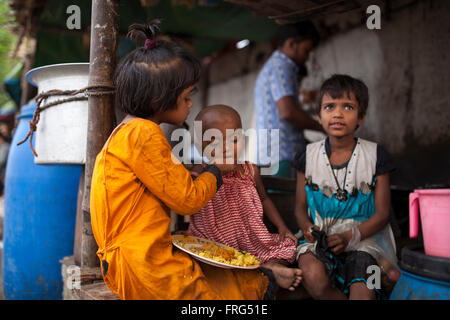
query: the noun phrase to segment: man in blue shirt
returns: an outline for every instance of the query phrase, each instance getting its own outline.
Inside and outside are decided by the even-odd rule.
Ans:
[[[306,145],[302,129],[309,129],[322,131],[322,126],[301,109],[299,99],[299,72],[306,62],[312,49],[318,44],[319,36],[312,22],[306,21],[295,24],[281,26],[278,38],[278,47],[264,65],[257,78],[254,91],[254,98],[258,147],[258,165],[263,166],[271,165],[273,169],[272,174],[281,177],[294,177],[295,172],[292,168],[291,164],[297,151]],[[279,139],[271,138],[270,133],[271,129],[279,129]],[[277,152],[279,156],[270,158]],[[265,131],[260,129],[268,129],[269,135]],[[267,135],[265,140],[261,135]]]

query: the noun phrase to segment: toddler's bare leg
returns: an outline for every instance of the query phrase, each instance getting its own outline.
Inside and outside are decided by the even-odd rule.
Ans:
[[[337,300],[348,299],[339,289],[331,287],[323,263],[315,257],[312,253],[309,252],[304,254],[300,255],[299,262],[299,267],[303,273],[303,285],[313,299]]]
[[[293,291],[298,286],[302,279],[302,271],[297,268],[289,268],[284,261],[275,259],[273,259],[268,261],[261,265],[261,267],[266,268],[272,270],[276,281],[279,286],[288,290]]]

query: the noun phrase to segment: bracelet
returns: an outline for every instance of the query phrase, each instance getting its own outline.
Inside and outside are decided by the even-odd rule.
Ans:
[[[357,226],[354,226],[352,229],[352,236],[345,249],[345,251],[353,251],[357,249],[359,242],[360,244],[360,239],[361,237],[360,232]]]

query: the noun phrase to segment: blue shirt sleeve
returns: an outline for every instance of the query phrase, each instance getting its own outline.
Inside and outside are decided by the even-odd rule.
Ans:
[[[275,102],[282,98],[286,96],[290,96],[297,97],[298,93],[298,88],[297,75],[295,72],[294,68],[285,62],[278,58],[274,63],[272,71],[271,69],[270,89]]]

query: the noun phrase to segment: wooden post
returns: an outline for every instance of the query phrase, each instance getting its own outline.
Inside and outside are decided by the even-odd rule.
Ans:
[[[85,171],[85,180],[82,205],[81,268],[86,267],[91,268],[99,265],[98,259],[96,255],[97,247],[92,231],[90,215],[90,190],[92,174],[96,156],[101,150],[103,146],[113,129],[114,121],[114,101],[112,95],[102,95],[98,96],[89,96],[88,103],[88,134],[87,149]],[[117,54],[118,29],[119,9],[119,0],[92,0],[92,7],[90,58],[89,85],[102,85],[113,86],[113,76],[116,64]]]
[[[74,254],[73,252],[75,266],[81,266],[81,250],[82,238],[83,222],[82,218],[83,214],[82,206],[85,183],[84,174],[85,176],[85,167],[83,167],[80,178],[77,199],[76,222],[75,226],[74,247]]]

